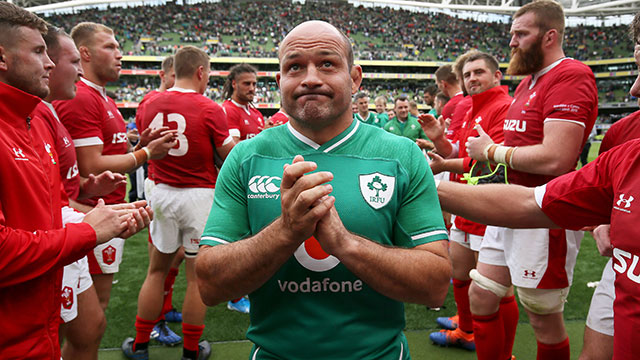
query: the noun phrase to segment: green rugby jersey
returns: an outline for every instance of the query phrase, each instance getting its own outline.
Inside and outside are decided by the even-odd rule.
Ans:
[[[295,155],[300,154],[307,160],[317,162],[319,171],[330,171],[334,174],[332,195],[336,197],[335,206],[346,228],[351,232],[385,245],[409,248],[437,240],[447,239],[432,174],[425,158],[416,145],[407,139],[390,134],[378,128],[354,120],[348,129],[325,144],[318,145],[298,132],[289,124],[266,130],[251,140],[239,143],[225,161],[218,178],[214,202],[200,244],[214,246],[236,241],[256,234],[281,214],[279,189],[284,163],[291,163]],[[410,359],[402,330],[404,326],[404,303],[389,298],[375,291],[359,279],[335,258],[325,253],[313,237],[303,243],[285,264],[261,287],[251,294],[251,323],[247,336],[255,345],[255,359]]]
[[[372,112],[369,112],[367,118],[363,119],[361,115],[358,113],[354,113],[354,119],[358,120],[364,123],[376,126],[381,128],[384,127],[385,123],[378,115]]]
[[[417,118],[412,115],[409,115],[407,120],[403,123],[398,120],[397,116],[387,121],[383,128],[387,131],[396,135],[403,136],[415,141],[419,138],[428,140],[428,138],[422,129],[420,124]]]

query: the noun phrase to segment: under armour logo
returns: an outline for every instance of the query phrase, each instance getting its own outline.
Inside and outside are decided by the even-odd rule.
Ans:
[[[536,276],[536,272],[534,271],[524,270],[524,276],[526,277],[530,277],[535,278]]]
[[[13,147],[12,149],[17,159],[18,158],[26,158],[26,156],[24,154],[22,149],[20,148]]]
[[[616,206],[622,207],[624,203],[624,207],[625,209],[630,207],[631,205],[631,203],[634,199],[634,197],[630,195],[628,199],[625,199],[625,194],[620,194],[619,197],[619,199],[616,204],[618,205]]]

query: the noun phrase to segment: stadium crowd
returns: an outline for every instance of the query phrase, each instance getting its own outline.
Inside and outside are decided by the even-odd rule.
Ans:
[[[129,55],[166,55],[175,52],[181,44],[191,44],[201,47],[212,56],[276,57],[279,38],[296,24],[309,19],[321,19],[330,21],[350,36],[354,46],[354,55],[360,60],[429,60],[452,61],[473,47],[492,54],[502,63],[509,60],[508,41],[501,35],[509,31],[509,23],[465,20],[438,12],[417,13],[412,11],[385,7],[358,7],[346,2],[317,3],[309,2],[302,4],[284,0],[251,2],[224,0],[219,2],[206,2],[183,5],[172,3],[157,6],[113,7],[104,10],[92,9],[82,10],[69,14],[53,14],[46,20],[68,30],[79,21],[103,22],[112,27]],[[630,53],[633,48],[626,40],[626,26],[597,27],[584,25],[575,27],[568,27],[565,36],[566,54],[579,60],[607,59]]]
[[[581,359],[634,359],[637,355],[638,293],[636,219],[632,206],[637,182],[637,112],[616,124],[606,141],[608,151],[576,172],[577,159],[593,135],[599,102],[595,75],[579,59],[630,55],[640,38],[640,12],[631,25],[633,41],[624,40],[625,28],[577,28],[566,33],[562,6],[552,0],[537,0],[518,9],[510,24],[473,22],[437,13],[420,13],[335,3],[233,2],[109,9],[110,25],[101,9],[43,19],[8,2],[0,2],[0,136],[2,171],[0,185],[0,322],[10,334],[0,338],[0,358],[95,359],[103,335],[113,279],[122,260],[125,239],[149,226],[149,268],[139,293],[133,336],[123,339],[122,352],[129,359],[148,360],[151,339],[170,346],[182,343],[182,360],[207,360],[212,348],[203,336],[206,308],[226,301],[228,309],[250,314],[251,359],[296,358],[411,359],[404,328],[404,301],[439,308],[452,282],[457,315],[436,320],[443,329],[428,336],[435,344],[475,351],[479,360],[511,359],[519,312],[515,292],[528,315],[537,344],[537,359],[570,359],[570,348],[563,313],[584,228],[594,229],[600,252],[617,260],[607,265],[587,319]],[[454,60],[436,69],[434,83],[413,83],[397,88],[385,81],[362,85],[363,71],[354,59],[422,59]],[[157,79],[137,77],[135,83],[121,78],[122,56],[118,37],[135,44],[132,53],[167,52]],[[211,57],[237,54],[279,58],[276,80],[259,83],[255,66],[233,64],[227,77],[210,79]],[[107,84],[117,84],[114,95],[121,101],[139,101],[134,129],[127,127]],[[173,308],[171,289],[183,261],[187,287],[182,309]],[[514,90],[503,84],[499,62],[510,62],[506,73],[524,77]],[[281,102],[281,111],[266,119],[253,104]],[[125,174],[129,172],[133,197],[148,199],[125,204]],[[604,90],[606,99],[614,102],[621,82],[610,81]],[[179,42],[199,45],[157,45],[171,32],[179,32]],[[181,323],[182,337],[166,326],[168,321]],[[640,76],[631,86],[630,96],[640,96]],[[418,102],[430,107],[420,113]],[[471,49],[480,40],[485,47]]]

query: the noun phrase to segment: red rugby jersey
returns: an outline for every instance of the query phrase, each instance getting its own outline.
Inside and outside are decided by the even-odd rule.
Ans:
[[[226,114],[229,133],[233,136],[238,137],[242,140],[249,139],[255,136],[264,129],[264,120],[262,114],[255,108],[249,105],[244,106],[232,100],[225,100],[222,105]]]
[[[124,120],[117,107],[115,101],[107,96],[105,89],[83,78],[77,84],[77,91],[76,96],[73,100],[54,101],[53,105],[61,122],[69,132],[76,148],[86,146],[103,145],[102,155],[112,155],[123,154],[127,152],[128,142]],[[126,185],[122,185],[112,193],[104,196],[80,200],[84,204],[95,205],[99,198],[103,198],[107,204],[112,204],[124,202],[126,190]]]
[[[616,273],[615,286],[616,297],[614,303],[614,360],[636,359],[640,351],[640,343],[635,338],[640,331],[640,240],[640,226],[640,171],[640,139],[634,139],[606,152],[579,170],[557,178],[546,185],[536,188],[536,199],[543,212],[560,227],[571,229],[578,229],[585,226],[611,223],[610,233],[611,241],[614,248],[613,267]]]
[[[507,114],[504,124],[504,145],[509,146],[522,146],[542,144],[544,135],[544,123],[548,121],[564,121],[578,124],[584,128],[583,145],[586,141],[595,122],[598,111],[598,98],[594,75],[590,68],[579,61],[568,58],[563,58],[537,73],[522,80],[515,92],[513,102]],[[541,185],[551,180],[555,176],[526,173],[510,169],[508,175],[509,183],[531,186]],[[575,155],[576,163],[580,153],[579,149]]]
[[[178,130],[178,143],[164,159],[150,161],[150,173],[153,173],[153,180],[157,183],[162,183],[176,187],[198,187],[211,188],[215,187],[217,176],[217,170],[214,163],[215,148],[220,147],[233,140],[228,131],[225,113],[220,106],[206,97],[194,91],[174,87],[154,97],[146,103],[141,120],[141,131],[148,127],[155,128],[163,126]]]

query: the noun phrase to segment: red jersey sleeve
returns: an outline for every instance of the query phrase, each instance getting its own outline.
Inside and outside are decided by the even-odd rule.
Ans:
[[[589,68],[581,64],[574,64],[570,70],[553,73],[560,79],[554,79],[547,90],[544,94],[543,117],[544,121],[553,120],[560,120],[574,122],[583,126],[588,129],[585,136],[588,136],[595,121],[595,114],[597,114],[597,106],[598,102],[597,89],[594,76]]]
[[[92,227],[86,223],[69,225],[67,228],[43,231],[31,231],[14,229],[7,226],[1,203],[0,205],[0,288],[17,284],[36,278],[49,271],[54,267],[59,266],[61,267],[80,258],[94,247],[96,243],[96,234]]]
[[[234,104],[227,100],[223,104],[224,111],[226,115],[226,119],[228,130],[235,129],[240,133],[240,118],[237,114],[237,111]]]
[[[96,101],[85,91],[79,91],[74,99],[65,101],[57,101],[53,103],[55,109],[61,121],[69,132],[73,140],[93,138],[98,138],[104,143],[102,127],[102,122],[105,111],[104,105]]]
[[[611,205],[613,201],[613,188],[614,180],[611,175],[611,171],[620,160],[621,151],[611,151],[602,155],[579,170],[563,175],[536,189],[536,195],[543,211],[553,222],[563,228],[577,230],[585,226],[610,223]]]
[[[203,113],[204,118],[208,128],[210,132],[210,138],[212,138],[214,142],[214,146],[217,148],[223,146],[226,139],[230,137],[229,130],[227,123],[227,117],[225,113],[221,107],[216,104],[211,104]]]

